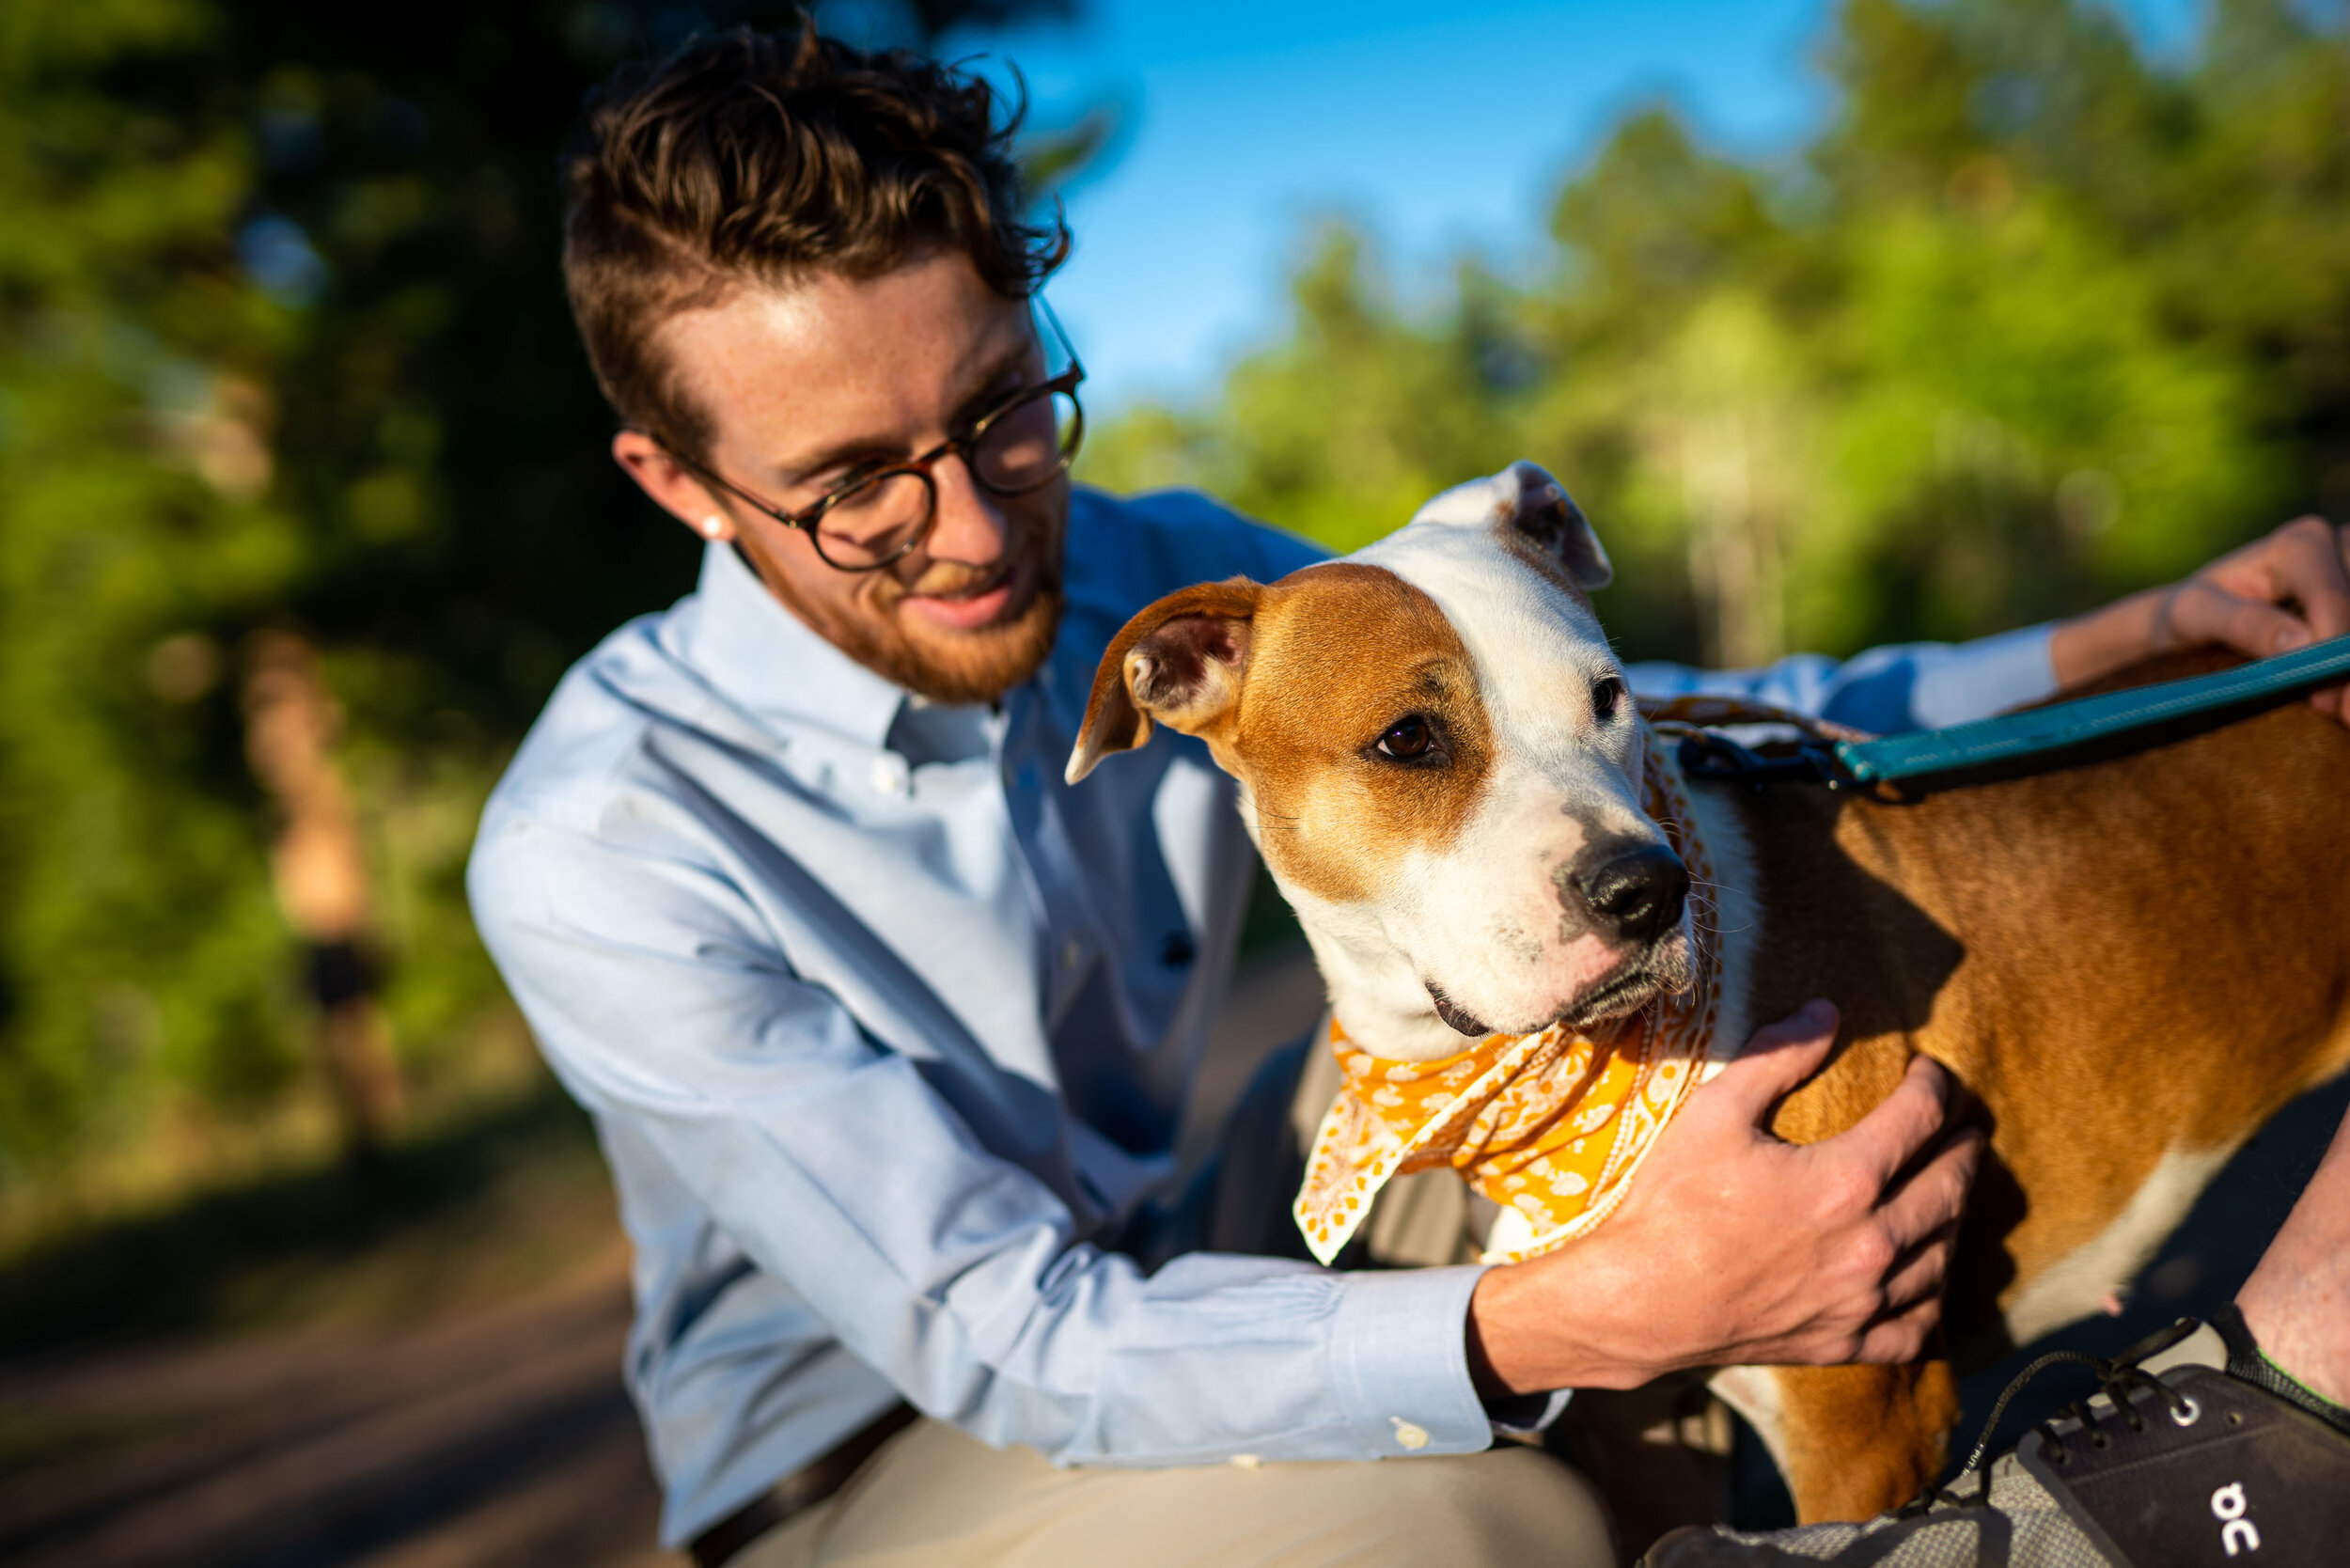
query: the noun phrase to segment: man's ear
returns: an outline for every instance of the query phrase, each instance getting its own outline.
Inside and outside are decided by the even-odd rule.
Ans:
[[[1198,733],[1230,713],[1237,702],[1251,647],[1253,617],[1263,588],[1243,576],[1217,583],[1196,585],[1163,598],[1136,615],[1112,641],[1098,667],[1081,730],[1064,776],[1071,784],[1080,781],[1108,754],[1138,748],[1148,739],[1153,718],[1183,733]]]
[[[1454,487],[1425,503],[1412,521],[1497,527],[1532,548],[1555,564],[1574,587],[1587,592],[1605,587],[1612,580],[1612,566],[1593,529],[1560,484],[1540,465],[1521,459],[1500,473]]]
[[[616,462],[650,497],[699,536],[713,541],[734,538],[735,525],[726,508],[719,505],[707,485],[650,435],[632,428],[616,432],[610,448]]]

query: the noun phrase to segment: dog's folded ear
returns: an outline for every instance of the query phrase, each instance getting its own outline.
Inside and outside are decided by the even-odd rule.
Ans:
[[[1263,588],[1243,576],[1222,582],[1196,585],[1163,598],[1136,615],[1112,641],[1098,667],[1081,730],[1064,776],[1072,785],[1086,776],[1107,754],[1138,748],[1148,739],[1153,719],[1184,733],[1198,733],[1230,713],[1237,702],[1250,649],[1253,618]]]
[[[1589,593],[1612,581],[1612,566],[1591,525],[1560,484],[1540,465],[1522,459],[1499,473],[1456,486],[1425,503],[1412,521],[1499,528],[1552,562],[1575,588]]]

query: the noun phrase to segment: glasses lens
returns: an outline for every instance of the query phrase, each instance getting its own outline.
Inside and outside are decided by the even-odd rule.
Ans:
[[[1064,471],[1073,459],[1082,434],[1082,416],[1074,397],[1064,391],[1029,399],[1009,408],[990,422],[971,450],[975,474],[987,488],[1012,494],[1042,486]]]
[[[933,505],[931,481],[919,472],[901,470],[880,475],[865,485],[838,496],[820,518],[813,534],[820,555],[831,565],[850,571],[883,565],[900,556],[926,526]]]

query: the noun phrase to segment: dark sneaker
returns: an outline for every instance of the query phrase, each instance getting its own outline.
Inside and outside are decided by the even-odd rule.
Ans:
[[[2039,1372],[2063,1361],[2089,1363],[2103,1391],[2040,1424],[2011,1454],[1982,1469],[1982,1443],[1952,1485],[1866,1523],[1820,1524],[1764,1534],[1684,1529],[1663,1539],[1641,1560],[1645,1568],[1747,1568],[1825,1564],[1864,1568],[2333,1568],[2350,1562],[2350,1435],[2228,1371],[2228,1349],[2217,1331],[2189,1320],[2145,1341],[2114,1362],[2063,1352],[2036,1361],[2007,1388],[1985,1428],[1985,1440],[2009,1401]]]

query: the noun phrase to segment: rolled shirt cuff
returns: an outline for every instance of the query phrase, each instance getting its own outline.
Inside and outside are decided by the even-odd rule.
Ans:
[[[1349,1273],[1330,1340],[1332,1384],[1349,1424],[1362,1435],[1365,1453],[1395,1457],[1479,1451],[1492,1445],[1494,1422],[1475,1390],[1466,1357],[1466,1320],[1471,1294],[1485,1269],[1480,1265]]]
[[[1967,722],[2044,699],[2055,692],[2058,684],[2049,653],[2053,626],[2044,623],[1948,648],[1940,657],[1919,663],[1911,695],[1911,713],[1919,728],[1932,729]]]

